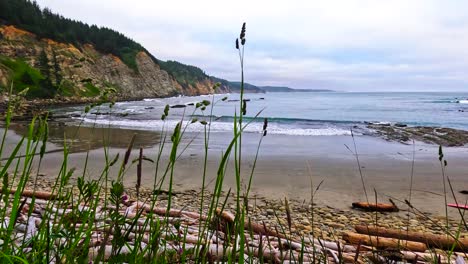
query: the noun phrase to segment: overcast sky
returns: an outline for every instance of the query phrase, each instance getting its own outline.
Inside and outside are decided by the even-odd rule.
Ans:
[[[239,79],[238,57],[234,45],[234,39],[238,36],[242,22],[247,22],[246,65],[246,81],[258,85],[282,85],[297,88],[324,88],[351,91],[468,91],[468,1],[460,0],[437,1],[429,0],[324,0],[254,1],[196,0],[168,0],[164,1],[146,0],[83,0],[75,1],[53,0],[36,0],[40,5],[64,16],[91,24],[113,28],[140,43],[161,60],[175,60],[200,67],[208,74],[234,81]]]

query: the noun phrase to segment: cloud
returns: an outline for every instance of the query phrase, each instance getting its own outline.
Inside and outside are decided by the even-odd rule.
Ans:
[[[468,16],[466,12],[468,5],[466,1],[406,0],[378,1],[369,0],[285,1],[222,1],[208,0],[192,1],[110,0],[90,1],[38,0],[39,4],[63,15],[89,23],[114,28],[141,43],[158,58],[176,60],[201,67],[209,74],[233,80],[239,77],[238,60],[233,44],[243,21],[247,21],[247,44],[246,57],[247,81],[257,84],[285,85],[300,88],[328,88],[346,90],[435,90],[439,89],[466,90],[468,80],[462,72],[468,67]]]

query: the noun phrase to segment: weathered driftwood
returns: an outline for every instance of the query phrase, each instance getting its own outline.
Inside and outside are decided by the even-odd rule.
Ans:
[[[259,224],[252,221],[250,220],[252,219],[247,219],[245,225],[245,230],[250,231],[251,231],[255,234],[259,234],[268,236],[272,236],[281,238],[285,238],[285,236],[274,231],[268,228],[264,225]],[[235,219],[235,216],[231,213],[227,211],[222,211],[218,209],[217,208],[216,213],[220,218],[228,223],[233,223]]]
[[[255,248],[251,250],[251,251],[255,257],[263,259],[265,263],[275,263],[280,264],[278,263],[283,263],[284,260],[281,260],[280,252],[279,251],[275,249],[265,248],[259,249],[261,248]]]
[[[281,238],[285,238],[285,236],[284,235],[272,230],[268,228],[264,225],[259,224],[252,221],[251,220],[249,218],[245,226],[245,229],[253,232],[257,234],[259,234],[277,237]]]
[[[176,217],[180,217],[184,216],[196,220],[206,220],[206,216],[200,214],[195,212],[191,212],[182,210],[172,209],[167,210],[167,207],[153,207],[147,203],[135,202],[128,206],[126,212],[125,210],[125,215],[129,218],[133,218],[139,215],[136,213],[140,210],[143,210],[143,214],[152,212],[158,215],[163,216]]]
[[[97,246],[99,247],[91,247],[89,250],[88,255],[88,259],[91,260],[95,260],[99,254],[99,250],[101,249],[101,246]],[[107,261],[112,255],[112,246],[110,245],[105,245],[103,249],[103,255],[101,260]],[[125,246],[121,248],[119,254],[124,255],[126,255],[130,253],[131,251],[130,247],[126,246]]]
[[[411,251],[423,252],[427,250],[426,244],[419,242],[407,241],[394,238],[386,238],[374,236],[360,234],[351,232],[345,232],[343,235],[343,239],[348,242],[352,244],[362,244],[366,245],[373,246],[379,249],[405,249]]]
[[[38,199],[48,200],[52,200],[57,199],[57,195],[54,194],[50,192],[39,191],[29,190],[23,190],[21,194],[21,196],[26,197],[34,197]],[[15,194],[17,191],[17,189],[11,189],[8,191],[12,194]]]
[[[369,226],[360,225],[354,227],[358,233],[382,237],[394,238],[404,240],[414,241],[424,243],[430,247],[445,249],[452,249],[454,246],[456,251],[468,252],[468,238],[460,238],[456,241],[454,238],[447,235],[437,235],[425,232],[417,232],[386,228],[378,227],[373,227]]]
[[[227,255],[232,254],[232,247],[228,246],[224,247],[223,245],[217,244],[209,244],[208,249],[208,251],[211,257],[215,259],[213,260],[220,260],[224,259]]]
[[[408,251],[402,251],[400,252],[405,260],[412,261],[418,260],[419,262],[432,263],[438,263],[439,259],[441,263],[465,263],[465,259],[463,258],[464,254],[452,254],[450,258],[450,260],[447,255],[443,254],[439,254],[431,252],[431,253],[414,252]]]
[[[356,202],[352,203],[353,208],[357,208],[368,211],[388,212],[398,212],[399,210],[397,206],[393,204],[375,203],[359,202]]]
[[[328,248],[335,251],[350,252],[356,252],[356,247],[351,245],[340,245],[340,247],[338,247],[338,243],[330,241],[326,241],[321,239],[313,238],[309,238],[305,240],[308,241],[312,244],[316,246]]]
[[[230,223],[234,222],[235,218],[234,214],[228,211],[221,211],[221,209],[217,208],[216,210],[216,214],[222,219],[229,223]]]

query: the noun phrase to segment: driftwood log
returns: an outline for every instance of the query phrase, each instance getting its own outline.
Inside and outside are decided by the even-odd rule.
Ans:
[[[353,208],[357,208],[368,211],[388,212],[398,212],[399,210],[397,206],[393,204],[375,203],[359,202],[355,202],[351,204]]]
[[[379,249],[403,249],[411,251],[423,252],[427,250],[427,246],[423,243],[397,239],[395,238],[388,238],[366,235],[360,234],[352,232],[345,232],[343,235],[343,239],[348,242],[355,245],[362,244],[375,247]]]
[[[277,237],[281,238],[285,238],[285,236],[284,235],[272,230],[268,228],[264,225],[257,223],[253,222],[250,218],[246,220],[244,229],[248,231],[252,231],[253,233],[258,234]],[[232,224],[234,222],[235,218],[234,214],[231,213],[227,211],[221,211],[220,209],[216,209],[216,214],[222,219],[228,223]]]
[[[48,200],[52,200],[57,199],[57,195],[54,194],[50,192],[37,191],[31,190],[23,190],[21,194],[21,196],[26,197],[30,197],[30,198],[34,197],[38,199]],[[8,191],[12,194],[15,194],[17,191],[17,189],[11,189]]]
[[[359,225],[360,226],[355,226],[355,229],[358,233],[362,234],[375,236],[392,238],[404,240],[414,241],[424,243],[430,247],[444,249],[452,249],[453,246],[456,251],[468,252],[468,238],[460,238],[457,240],[454,238],[447,235],[437,235],[425,232],[416,232],[385,228],[379,227],[375,227]]]

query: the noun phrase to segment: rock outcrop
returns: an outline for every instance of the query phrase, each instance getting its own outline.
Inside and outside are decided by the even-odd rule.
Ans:
[[[97,51],[93,46],[88,44],[79,46],[75,46],[71,44],[61,43],[48,39],[38,39],[34,34],[17,28],[13,26],[0,26],[0,55],[12,59],[21,59],[37,69],[39,68],[39,57],[42,52],[46,53],[51,68],[58,69],[62,79],[60,82],[62,86],[69,90],[71,95],[78,95],[85,91],[88,83],[100,89],[111,87],[117,91],[118,99],[136,99],[148,97],[163,97],[177,95],[195,95],[212,93],[214,81],[208,78],[193,85],[181,85],[169,74],[160,67],[146,52],[142,51],[137,54],[135,59],[137,70],[131,69],[118,57],[111,54],[103,54]],[[0,64],[0,86],[7,87],[12,73]],[[217,92],[229,92],[229,87],[223,85]],[[52,81],[56,83],[55,76],[51,74]]]
[[[396,124],[369,124],[367,127],[373,130],[375,134],[387,140],[400,142],[406,144],[410,144],[412,139],[413,140],[424,142],[430,144],[435,144],[445,146],[447,147],[464,146],[468,143],[468,133],[467,131],[450,128],[431,127],[423,126],[407,126],[398,123]]]

